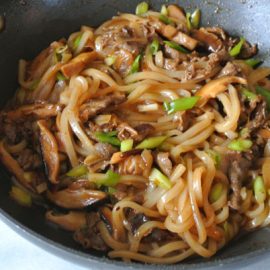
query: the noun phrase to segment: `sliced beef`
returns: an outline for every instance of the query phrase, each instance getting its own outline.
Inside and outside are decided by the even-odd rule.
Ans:
[[[42,162],[40,156],[32,150],[27,148],[18,153],[17,161],[24,170],[34,170],[39,168],[42,166]]]
[[[242,47],[239,55],[237,56],[242,59],[246,59],[254,57],[258,52],[258,49],[257,44],[253,45],[252,46],[249,42],[245,41]]]
[[[155,128],[150,124],[145,123],[138,125],[133,128],[137,131],[137,135],[134,138],[135,141],[141,141],[150,135],[155,131]]]
[[[169,153],[167,152],[157,152],[155,156],[155,160],[162,172],[168,176],[170,176],[172,171],[172,162],[169,157]]]
[[[128,214],[127,219],[129,223],[132,234],[135,234],[141,225],[151,220],[148,217],[141,213],[136,214],[134,211],[130,210]]]
[[[114,93],[107,96],[99,98],[89,100],[89,101],[81,106],[80,111],[80,118],[84,123],[86,122],[93,117],[105,111],[106,111],[116,105],[123,103],[126,99],[125,95],[121,93]]]
[[[227,64],[223,67],[221,71],[219,72],[218,77],[229,76],[236,76],[239,72],[240,71],[236,65],[235,65],[231,62],[227,62]]]
[[[105,143],[96,143],[94,146],[97,152],[102,158],[106,159],[110,159],[113,153],[117,152],[118,151],[117,148],[113,147],[111,144]]]

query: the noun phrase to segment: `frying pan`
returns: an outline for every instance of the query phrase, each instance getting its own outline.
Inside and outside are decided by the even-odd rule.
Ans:
[[[105,20],[110,18],[118,12],[134,12],[136,6],[139,1],[135,0],[1,0],[0,7],[0,15],[4,15],[6,23],[5,29],[0,35],[0,91],[1,95],[0,107],[12,96],[17,86],[17,67],[19,58],[31,59],[41,50],[49,45],[51,41],[60,39],[79,29],[81,25],[97,26]],[[126,263],[119,261],[113,261],[98,252],[84,250],[74,242],[70,234],[46,223],[44,219],[44,209],[37,207],[30,209],[22,207],[16,204],[9,198],[10,177],[1,166],[0,171],[0,217],[13,229],[26,238],[47,250],[74,262],[99,269],[156,269],[154,265],[145,265],[138,263]],[[266,0],[236,0],[226,1],[202,0],[186,1],[182,0],[177,2],[186,9],[192,10],[198,6],[202,11],[203,25],[220,25],[233,35],[243,36],[253,43],[258,43],[260,50],[260,57],[265,60],[265,65],[270,65],[269,49],[270,45],[269,33],[270,17],[268,13],[270,9],[270,1]],[[219,252],[209,260],[197,258],[183,262],[177,265],[167,266],[159,266],[159,269],[192,269],[218,265],[247,259],[270,251],[270,230],[265,228],[240,238]],[[161,5],[170,1],[153,0],[149,2],[153,8],[159,10]]]

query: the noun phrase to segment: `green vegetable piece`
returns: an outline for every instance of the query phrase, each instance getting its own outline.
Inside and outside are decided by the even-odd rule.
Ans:
[[[154,168],[153,168],[150,174],[149,179],[149,180],[153,182],[158,186],[164,189],[170,189],[172,186],[172,184],[168,177],[166,176],[161,172],[158,169]]]
[[[221,196],[223,189],[223,184],[219,182],[219,183],[214,184],[212,188],[211,189],[209,197],[210,202],[213,203],[217,201]]]
[[[250,101],[255,100],[257,97],[258,96],[254,93],[245,88],[242,87],[241,90],[242,95],[247,99]]]
[[[132,64],[130,73],[132,74],[138,72],[140,68],[140,63],[142,56],[140,53],[138,56],[137,54],[137,56]]]
[[[235,57],[240,54],[243,45],[245,41],[246,40],[242,37],[241,37],[239,42],[229,51],[230,56]]]
[[[116,173],[111,170],[108,170],[106,173],[106,177],[103,179],[101,179],[97,180],[96,184],[99,186],[102,186],[113,187],[118,183],[120,179],[120,175]]]
[[[115,63],[116,59],[116,56],[111,55],[107,57],[106,57],[104,61],[106,65],[111,66]]]
[[[29,90],[34,91],[38,86],[40,82],[40,79],[36,79],[38,80],[34,80],[29,89]]]
[[[77,166],[73,168],[65,174],[68,176],[71,177],[80,177],[87,174],[88,172],[88,168],[84,165],[81,165]]]
[[[169,46],[169,47],[177,50],[183,53],[188,54],[189,52],[189,51],[180,45],[175,42],[171,41],[164,41],[165,44]]]
[[[259,203],[263,203],[266,198],[266,191],[263,178],[261,176],[257,176],[254,181],[253,186],[255,198]]]
[[[201,12],[200,9],[196,9],[192,14],[190,20],[192,27],[193,28],[197,28],[195,29],[199,28],[201,16]]]
[[[256,86],[256,92],[265,98],[267,105],[267,109],[270,110],[270,90],[267,89],[260,86]]]
[[[159,16],[159,20],[166,24],[173,24],[173,21],[166,16],[162,14]]]
[[[253,68],[261,64],[263,62],[261,60],[252,58],[250,59],[245,60],[245,63],[249,65],[249,66]]]
[[[155,137],[150,137],[144,140],[139,144],[136,147],[136,149],[153,149],[161,145],[167,138],[167,136],[159,136]]]
[[[242,131],[239,132],[240,137],[244,138],[248,137],[249,133],[249,129],[248,128],[244,128],[240,130]]]
[[[146,2],[142,2],[138,4],[136,8],[136,12],[135,10],[136,15],[142,15],[146,13],[148,11],[149,7],[148,3]]]
[[[58,72],[56,76],[57,81],[64,81],[68,79],[69,78],[67,78],[60,72]]]
[[[189,31],[192,29],[191,18],[191,13],[187,12],[186,15],[186,19],[187,27]]]
[[[111,133],[113,132],[106,133],[100,132],[96,132],[95,135],[96,138],[99,142],[108,143],[115,146],[120,146],[121,143],[119,139],[113,135],[111,134],[115,134],[115,132]]]
[[[228,144],[228,148],[235,151],[240,151],[240,152],[249,150],[250,149],[252,145],[252,141],[251,140],[241,139],[237,139],[232,141]]]
[[[166,5],[162,5],[160,13],[165,16],[168,16],[168,11]]]
[[[163,105],[168,114],[174,113],[178,111],[184,111],[193,108],[196,104],[200,98],[199,96],[195,96],[191,97],[186,97],[177,99],[168,103],[166,102],[165,101]]]
[[[108,187],[108,188],[107,192],[112,195],[113,194],[117,191],[116,189],[112,187]]]
[[[31,195],[22,189],[18,187],[14,186],[12,186],[12,188],[10,192],[10,196],[20,204],[24,206],[26,206],[30,207],[32,204],[32,200]]]
[[[153,55],[154,55],[158,52],[159,48],[159,41],[156,39],[154,39],[151,44],[150,46],[150,50],[152,54]]]
[[[131,150],[133,146],[133,139],[125,139],[127,140],[123,140],[121,143],[121,144],[120,148],[121,152],[125,152]]]
[[[80,43],[82,36],[82,34],[79,34],[76,38],[73,43],[73,50],[76,50],[78,47]]]
[[[208,148],[207,152],[209,155],[213,160],[216,167],[219,168],[221,161],[221,157],[220,153],[219,153],[213,150],[209,149]]]

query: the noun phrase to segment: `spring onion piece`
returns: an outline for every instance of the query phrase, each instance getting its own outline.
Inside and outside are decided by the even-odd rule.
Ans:
[[[95,135],[96,138],[99,142],[108,143],[115,146],[120,146],[121,142],[120,141],[115,135],[115,133],[110,132],[106,133],[100,132],[96,132]]]
[[[159,20],[166,24],[171,24],[174,22],[166,16],[162,14],[159,16]]]
[[[258,96],[254,93],[245,88],[241,88],[241,92],[244,97],[250,101],[255,100],[257,97]]]
[[[36,81],[35,79],[29,89],[32,91],[34,91],[38,86],[40,82],[40,81],[38,78]]]
[[[241,51],[243,45],[245,41],[246,40],[242,37],[241,37],[239,42],[229,51],[230,56],[234,57],[238,55],[239,55],[239,54]]]
[[[79,34],[74,41],[73,46],[73,50],[76,50],[78,47],[80,43],[82,36],[82,34]]]
[[[162,5],[160,13],[165,16],[168,16],[168,11],[166,5]]]
[[[148,11],[149,7],[148,3],[146,2],[142,2],[138,4],[136,8],[136,15],[142,15],[146,13]]]
[[[253,185],[254,193],[256,199],[259,203],[263,203],[266,198],[266,191],[263,179],[261,176],[257,176],[254,181]]]
[[[112,187],[116,185],[119,181],[120,179],[120,175],[116,173],[111,170],[108,170],[106,173],[106,174],[105,178],[101,179],[98,179],[96,182],[97,185],[99,186],[103,186]]]
[[[201,12],[200,9],[196,9],[191,15],[190,21],[192,26],[192,28],[197,28],[195,29],[199,28],[201,16]]]
[[[211,189],[209,196],[209,199],[211,203],[213,203],[217,201],[221,196],[223,189],[223,184],[219,182],[219,183],[214,184],[212,188]]]
[[[84,165],[80,165],[78,166],[73,168],[65,174],[68,176],[71,177],[80,177],[87,174],[88,172],[88,168]]]
[[[165,142],[160,145],[159,148],[161,151],[170,151],[174,146],[174,145],[165,141]]]
[[[112,187],[108,187],[107,192],[112,195],[113,194],[117,191],[116,189]]]
[[[116,59],[116,56],[111,55],[107,57],[104,59],[105,64],[109,66],[111,66],[115,63]]]
[[[121,142],[120,149],[121,152],[125,152],[131,150],[133,146],[133,139],[127,139],[125,140],[124,140]]]
[[[153,55],[154,55],[158,52],[159,48],[159,41],[156,39],[154,39],[151,44],[150,46],[150,50],[152,54]]]
[[[171,41],[164,41],[165,44],[169,46],[169,47],[181,52],[186,54],[190,52],[189,51],[180,45],[175,42]]]
[[[270,110],[270,90],[267,89],[260,86],[256,86],[256,92],[265,98],[266,100],[268,110]]]
[[[199,96],[194,96],[192,97],[186,97],[180,98],[170,102],[164,102],[163,107],[164,105],[164,109],[168,112],[168,114],[174,113],[178,111],[184,111],[193,108],[196,104],[200,98]]]
[[[167,138],[167,136],[159,136],[155,137],[150,137],[144,140],[138,145],[137,144],[136,149],[153,149],[161,145]]]
[[[158,169],[154,168],[153,168],[150,174],[149,179],[149,180],[153,182],[158,186],[165,189],[170,189],[172,185],[172,184],[167,176],[166,176],[161,172]]]
[[[213,160],[216,167],[219,168],[221,161],[221,157],[220,153],[217,152],[213,150],[209,149],[206,151],[208,154]]]
[[[25,172],[23,173],[24,179],[25,179],[27,183],[31,183],[34,179],[35,174],[33,173],[35,172]]]
[[[258,59],[253,58],[245,60],[245,63],[249,65],[249,66],[253,68],[257,66],[262,63],[262,61]]]
[[[251,140],[241,139],[237,139],[232,141],[228,144],[228,148],[235,151],[240,151],[240,152],[249,150],[250,149],[252,145],[252,141]]]
[[[26,206],[30,207],[32,203],[32,199],[30,195],[30,194],[18,187],[14,186],[13,186],[10,192],[10,196],[20,204],[24,206]]]
[[[186,15],[186,21],[187,27],[189,31],[192,29],[191,18],[191,13],[187,12]]]
[[[142,56],[140,53],[135,59],[131,66],[131,70],[130,73],[132,74],[138,72],[140,68],[140,63]]]
[[[64,81],[68,79],[60,72],[58,72],[56,76],[57,81]]]

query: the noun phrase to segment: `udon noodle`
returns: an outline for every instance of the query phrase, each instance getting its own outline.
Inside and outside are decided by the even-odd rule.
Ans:
[[[32,61],[19,60],[19,89],[1,112],[1,132],[0,159],[13,176],[13,185],[10,192],[11,197],[27,207],[33,202],[47,206],[46,220],[74,233],[74,237],[84,248],[100,250],[110,257],[149,263],[167,264],[176,263],[196,254],[203,257],[210,257],[241,232],[249,231],[266,226],[270,223],[269,193],[270,189],[270,132],[268,111],[270,107],[270,68],[258,67],[259,61],[253,57],[257,52],[257,47],[250,44],[243,38],[231,37],[219,27],[199,27],[200,10],[191,14],[174,5],[163,6],[160,12],[150,11],[146,3],[140,3],[135,14],[120,14],[105,22],[96,29],[85,26],[65,39],[53,42]]]

